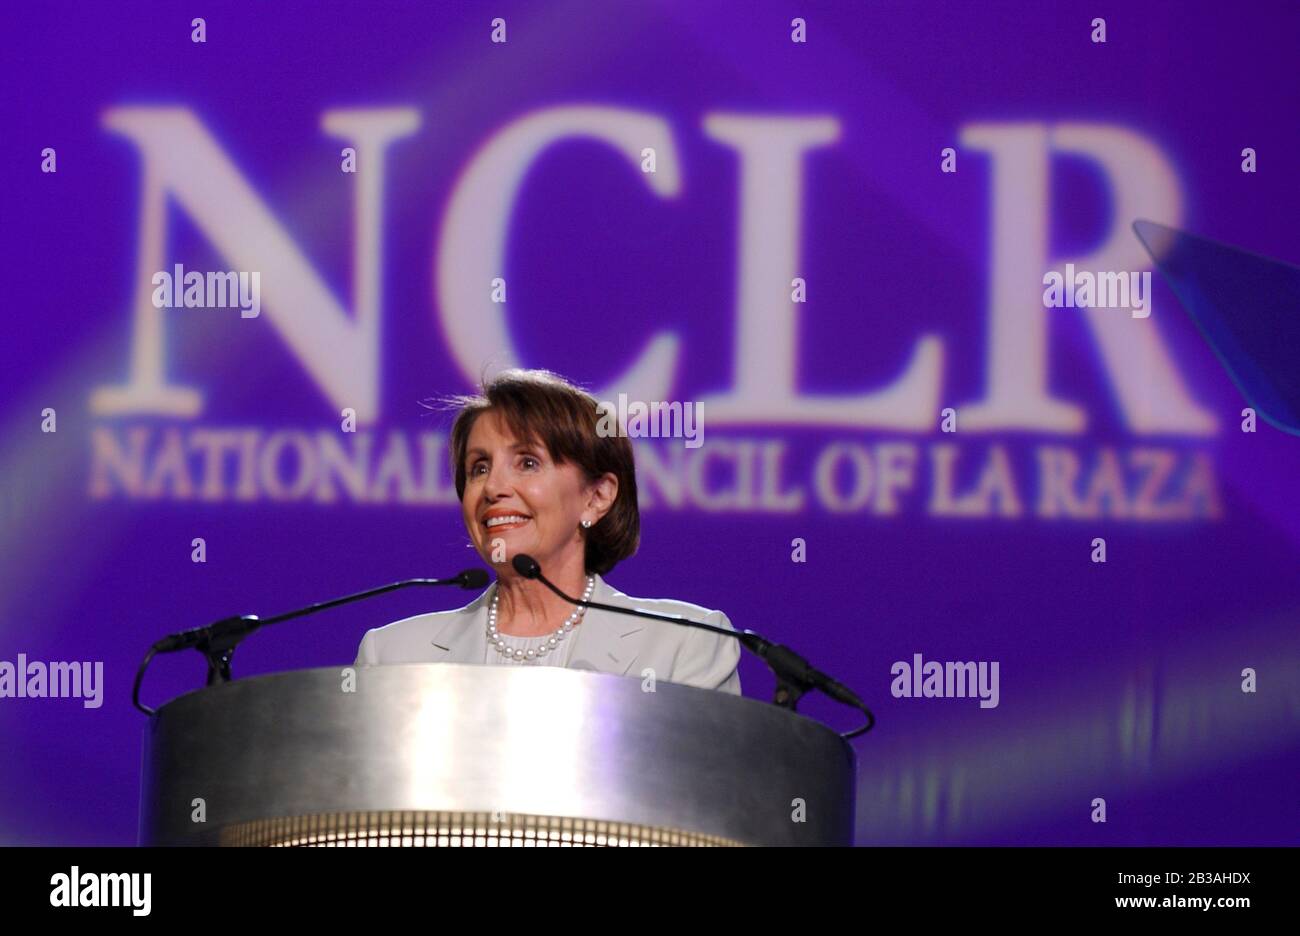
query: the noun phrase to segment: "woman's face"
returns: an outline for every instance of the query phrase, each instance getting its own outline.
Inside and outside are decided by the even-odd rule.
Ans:
[[[466,480],[462,503],[463,521],[480,556],[508,576],[514,556],[525,553],[535,558],[549,578],[576,560],[578,569],[583,570],[584,542],[579,525],[584,518],[596,522],[603,512],[601,494],[588,482],[580,468],[572,463],[557,465],[543,444],[517,440],[497,413],[489,409],[475,419],[466,446]]]

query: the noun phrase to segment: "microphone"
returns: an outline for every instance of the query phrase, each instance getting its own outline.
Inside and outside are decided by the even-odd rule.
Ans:
[[[526,554],[517,554],[512,561],[512,565],[517,573],[525,578],[535,580],[539,579],[543,580],[540,566],[533,557]]]
[[[467,590],[475,590],[485,588],[489,584],[490,578],[486,570],[478,568],[471,568],[463,571],[456,576],[455,581],[460,588]]]
[[[751,630],[736,631],[678,616],[621,607],[572,597],[562,591],[545,577],[538,562],[528,554],[517,554],[512,560],[513,569],[523,578],[539,581],[558,596],[572,604],[707,630],[736,639],[747,649],[765,662],[777,680],[773,703],[795,711],[801,696],[811,689],[816,689],[833,699],[863,712],[868,718],[866,725],[841,737],[848,739],[860,735],[874,727],[875,717],[854,692],[833,678],[811,666],[807,660],[788,647],[774,642]]]
[[[433,578],[409,579],[301,608],[263,619],[253,615],[232,616],[203,627],[195,628],[166,636],[152,645],[138,671],[133,694],[133,703],[148,716],[156,711],[139,703],[139,692],[145,670],[154,655],[193,648],[198,649],[207,659],[209,664],[207,685],[231,681],[230,660],[238,643],[259,628],[403,588],[418,586],[454,586],[469,590],[483,589],[489,582],[489,575],[483,568],[469,568],[450,578],[437,579]]]

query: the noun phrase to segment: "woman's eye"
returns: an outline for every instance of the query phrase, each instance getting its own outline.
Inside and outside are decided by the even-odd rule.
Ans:
[[[483,473],[482,469],[486,469],[486,462],[478,462],[473,465],[470,472],[472,476],[475,476]]]
[[[540,463],[536,458],[529,456],[525,456],[522,461],[524,467],[530,470],[536,467],[540,467]]]

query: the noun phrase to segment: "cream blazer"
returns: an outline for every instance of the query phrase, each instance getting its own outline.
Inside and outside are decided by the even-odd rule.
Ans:
[[[741,648],[737,640],[701,630],[591,608],[567,639],[575,641],[567,667],[643,679],[653,670],[654,679],[741,695],[738,667]],[[486,633],[487,610],[495,584],[470,604],[459,609],[415,615],[365,632],[356,657],[356,666],[432,662],[483,664],[488,647]],[[735,630],[723,612],[676,600],[634,598],[617,591],[597,575],[591,601],[684,617]]]

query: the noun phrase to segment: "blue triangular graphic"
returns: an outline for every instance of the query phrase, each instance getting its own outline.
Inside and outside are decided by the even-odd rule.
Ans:
[[[1300,267],[1140,219],[1133,224],[1134,231],[1152,257],[1158,269],[1251,406],[1274,427],[1300,436]]]

